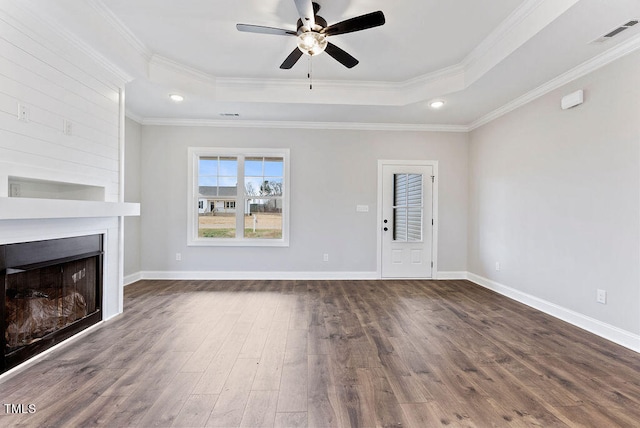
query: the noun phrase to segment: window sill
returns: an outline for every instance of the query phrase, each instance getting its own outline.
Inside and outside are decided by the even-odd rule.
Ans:
[[[244,240],[236,239],[228,239],[220,238],[218,239],[200,239],[190,240],[187,242],[187,246],[200,247],[289,247],[289,242],[285,239],[242,239]]]

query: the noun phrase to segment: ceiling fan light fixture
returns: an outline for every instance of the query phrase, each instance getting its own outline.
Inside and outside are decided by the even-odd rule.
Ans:
[[[305,54],[312,56],[322,53],[326,48],[328,43],[325,35],[314,31],[306,31],[299,34],[297,42],[298,48]]]

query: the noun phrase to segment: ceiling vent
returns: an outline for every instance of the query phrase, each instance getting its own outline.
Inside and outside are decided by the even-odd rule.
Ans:
[[[602,43],[612,39],[614,37],[626,30],[638,24],[639,20],[631,20],[621,25],[610,31],[606,34],[593,41],[592,43]]]

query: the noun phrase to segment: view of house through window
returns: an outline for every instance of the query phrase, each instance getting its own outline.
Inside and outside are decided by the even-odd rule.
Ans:
[[[214,240],[221,238],[240,240],[254,240],[283,239],[283,220],[285,185],[285,156],[266,156],[244,155],[240,153],[234,156],[212,156],[198,155],[196,161],[197,173],[197,238],[210,238]]]
[[[273,157],[247,157],[245,161],[244,176],[245,198],[244,203],[247,216],[245,220],[245,237],[254,238],[282,238],[282,216],[283,176],[283,158]]]
[[[198,236],[208,238],[234,238],[236,234],[236,210],[228,204],[235,201],[237,196],[238,170],[238,157],[200,157],[198,166],[199,206]]]

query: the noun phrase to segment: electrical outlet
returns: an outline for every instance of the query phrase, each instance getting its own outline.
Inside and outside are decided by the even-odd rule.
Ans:
[[[324,255],[323,253],[323,262],[328,262],[329,260],[329,254],[325,253]]]
[[[175,255],[176,261],[181,261],[182,259],[181,253],[176,253],[176,257]]]
[[[21,195],[21,191],[20,184],[16,183],[11,183],[10,186],[9,196],[12,197],[20,197]]]
[[[598,289],[597,292],[597,302],[602,304],[606,304],[606,291],[601,289]]]
[[[500,262],[496,262],[495,265],[495,269],[496,271],[500,271],[501,269]]]
[[[70,120],[64,119],[63,122],[63,133],[66,135],[71,136],[72,134],[72,123]]]
[[[28,122],[29,120],[29,107],[26,105],[18,103],[18,113],[17,113],[19,121]]]

